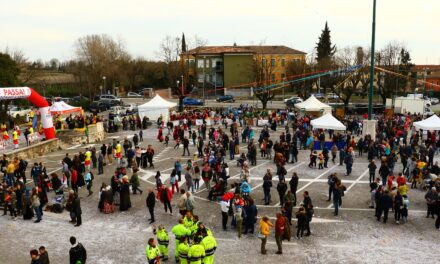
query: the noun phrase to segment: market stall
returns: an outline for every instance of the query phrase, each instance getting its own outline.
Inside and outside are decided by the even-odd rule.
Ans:
[[[138,113],[140,118],[143,119],[145,115],[147,117],[151,120],[157,120],[161,115],[165,123],[169,120],[169,110],[177,105],[177,103],[167,101],[157,94],[155,97],[148,102],[139,106],[138,107]]]
[[[318,100],[315,96],[311,95],[306,101],[299,103],[295,104],[295,108],[299,109],[301,111],[314,116],[319,116],[327,114],[332,112],[332,107]]]

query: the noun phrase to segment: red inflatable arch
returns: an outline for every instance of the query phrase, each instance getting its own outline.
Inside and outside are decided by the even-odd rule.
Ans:
[[[46,99],[39,94],[31,88],[27,87],[7,87],[5,88],[0,88],[0,100],[21,99],[26,99],[34,105],[38,107],[40,112],[41,120],[43,126],[44,132],[46,139],[51,139],[55,138],[55,130],[53,126],[52,116],[49,110],[49,104]]]

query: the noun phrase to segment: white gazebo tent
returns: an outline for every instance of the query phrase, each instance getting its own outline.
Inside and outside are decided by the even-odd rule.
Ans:
[[[165,122],[169,120],[169,109],[174,107],[177,105],[176,103],[167,101],[157,94],[155,97],[148,102],[139,106],[138,107],[138,112],[141,119],[145,116],[149,118],[151,120],[156,120],[162,115],[163,119]]]
[[[323,129],[342,130],[346,130],[346,126],[342,124],[339,120],[334,117],[333,117],[331,113],[328,113],[318,118],[311,121],[311,125],[312,125],[314,129]]]
[[[412,124],[419,130],[436,131],[440,130],[440,118],[436,115],[435,114],[430,117],[426,119],[421,121],[415,122]]]
[[[62,115],[65,114],[69,114],[75,112],[80,112],[82,111],[81,107],[75,107],[68,104],[63,101],[58,101],[60,102],[55,102],[51,105],[49,109],[51,113],[56,114]]]
[[[328,105],[318,100],[315,96],[311,95],[306,101],[299,103],[295,104],[295,108],[302,110],[305,112],[322,112],[322,114],[331,113],[332,109],[331,106]]]

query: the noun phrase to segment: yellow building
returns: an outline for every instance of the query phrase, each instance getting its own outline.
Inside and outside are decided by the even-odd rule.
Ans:
[[[238,87],[236,86],[247,87],[257,86],[263,83],[268,83],[281,82],[286,76],[288,63],[304,61],[306,53],[284,46],[235,46],[206,46],[193,49],[181,54],[181,61],[185,68],[185,79],[199,87],[204,86],[209,88]]]

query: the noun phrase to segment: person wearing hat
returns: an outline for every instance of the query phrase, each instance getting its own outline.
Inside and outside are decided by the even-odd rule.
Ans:
[[[205,250],[204,246],[200,244],[201,242],[201,238],[199,237],[195,237],[194,240],[194,244],[189,248],[188,255],[189,263],[192,264],[201,264],[206,254],[205,255]]]
[[[147,258],[147,260],[149,264],[153,264],[160,263],[160,251],[155,242],[154,238],[150,238],[148,241],[148,243],[145,250]]]
[[[154,227],[153,233],[157,234],[156,235],[159,246],[161,257],[164,261],[168,260],[169,250],[168,251],[169,240],[169,236],[163,225],[160,225],[157,230]]]
[[[178,255],[176,255],[176,262],[180,263],[181,264],[187,264],[188,262],[188,252],[190,247],[188,243],[188,239],[187,237],[184,237],[180,238],[179,244],[177,249]]]
[[[180,219],[178,224],[174,226],[173,227],[171,231],[175,236],[175,254],[176,262],[178,262],[179,258],[178,260],[179,253],[178,251],[180,239],[183,238],[188,237],[191,233],[191,231],[185,227],[183,219]]]
[[[204,247],[205,251],[205,256],[203,259],[203,263],[206,264],[213,264],[214,262],[214,254],[217,247],[217,243],[214,237],[214,236],[208,234],[207,229],[203,229],[201,232],[201,236],[202,238],[201,243]]]

